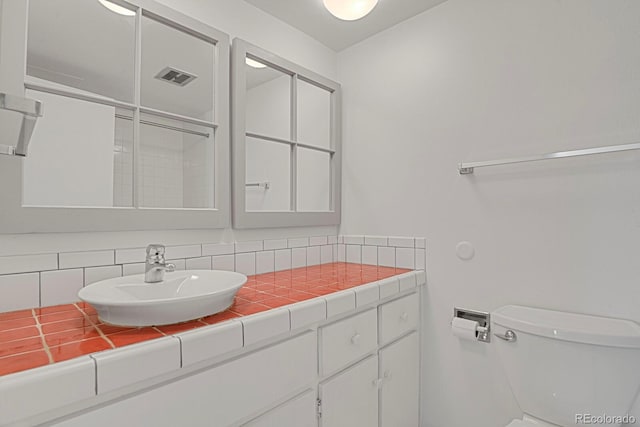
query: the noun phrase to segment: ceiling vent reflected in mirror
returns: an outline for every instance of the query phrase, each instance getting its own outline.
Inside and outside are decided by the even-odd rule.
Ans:
[[[156,75],[155,78],[169,83],[183,87],[185,86],[197,78],[197,76],[171,67],[166,67]]]

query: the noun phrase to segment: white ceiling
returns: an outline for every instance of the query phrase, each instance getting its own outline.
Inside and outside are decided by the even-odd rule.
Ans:
[[[380,0],[375,9],[368,16],[356,21],[342,21],[336,18],[325,9],[321,0],[244,0],[311,36],[336,51],[340,51],[396,24],[442,3],[447,0]]]

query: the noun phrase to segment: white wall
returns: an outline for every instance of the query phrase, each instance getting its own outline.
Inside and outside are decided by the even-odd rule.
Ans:
[[[451,0],[339,54],[339,80],[344,85],[344,176],[343,234],[427,235],[428,283],[426,298],[423,408],[428,427],[499,427],[520,414],[491,345],[461,343],[450,334],[449,324],[454,306],[491,311],[504,304],[520,304],[640,320],[639,252],[640,230],[640,154],[626,153],[477,170],[474,176],[459,176],[456,163],[603,145],[630,143],[640,140],[640,38],[638,27],[640,2],[628,0],[483,0]],[[475,246],[475,258],[466,262],[456,258],[456,243],[467,240]],[[640,402],[636,404],[634,415],[640,416]]]
[[[162,0],[166,5],[211,25],[235,37],[240,37],[250,42],[275,53],[329,78],[336,79],[336,54],[328,48],[312,38],[243,1],[233,0]],[[302,236],[335,234],[336,227],[316,227],[258,230],[214,230],[172,231],[93,233],[69,233],[18,235],[5,234],[0,236],[0,256],[18,254],[39,253],[51,251],[84,250],[129,246],[134,247],[157,241],[169,244],[186,244],[193,243],[274,238],[281,236]]]

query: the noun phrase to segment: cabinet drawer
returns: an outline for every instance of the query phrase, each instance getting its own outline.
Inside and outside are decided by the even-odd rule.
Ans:
[[[337,371],[345,366],[377,348],[377,314],[375,308],[321,328],[321,345],[320,370],[322,376]]]
[[[380,306],[380,343],[387,343],[409,331],[417,328],[419,319],[419,303],[418,294],[415,293]]]

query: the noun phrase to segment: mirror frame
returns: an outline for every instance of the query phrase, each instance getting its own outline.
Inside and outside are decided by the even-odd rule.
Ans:
[[[341,144],[341,85],[316,73],[236,37],[233,41],[231,65],[232,85],[232,186],[233,224],[235,228],[292,227],[334,225],[340,224],[341,216],[341,163],[342,159]],[[295,124],[297,113],[297,79],[301,80],[331,92],[331,133],[330,148],[331,154],[330,211],[246,211],[246,71],[245,59],[247,55],[275,69],[292,76],[291,91],[290,114]],[[297,198],[296,177],[292,176],[291,195],[291,206],[295,207]],[[292,146],[306,147],[297,141],[295,130],[293,140],[289,142]]]
[[[136,10],[136,40],[135,81],[137,99],[139,99],[139,76],[141,64],[141,21],[143,15],[215,44],[214,92],[215,156],[214,164],[215,180],[214,186],[215,208],[199,209],[182,208],[60,207],[22,207],[22,157],[0,156],[0,233],[110,231],[225,228],[230,223],[229,170],[230,159],[229,136],[229,66],[230,40],[228,35],[208,25],[152,0],[111,0]],[[12,25],[2,25],[0,40],[3,58],[0,62],[0,90],[20,96],[25,95],[26,75],[28,0],[3,0],[1,19],[10,21]],[[136,113],[144,112],[145,108],[137,108]],[[137,190],[134,177],[134,195]],[[134,167],[134,176],[138,173]]]

